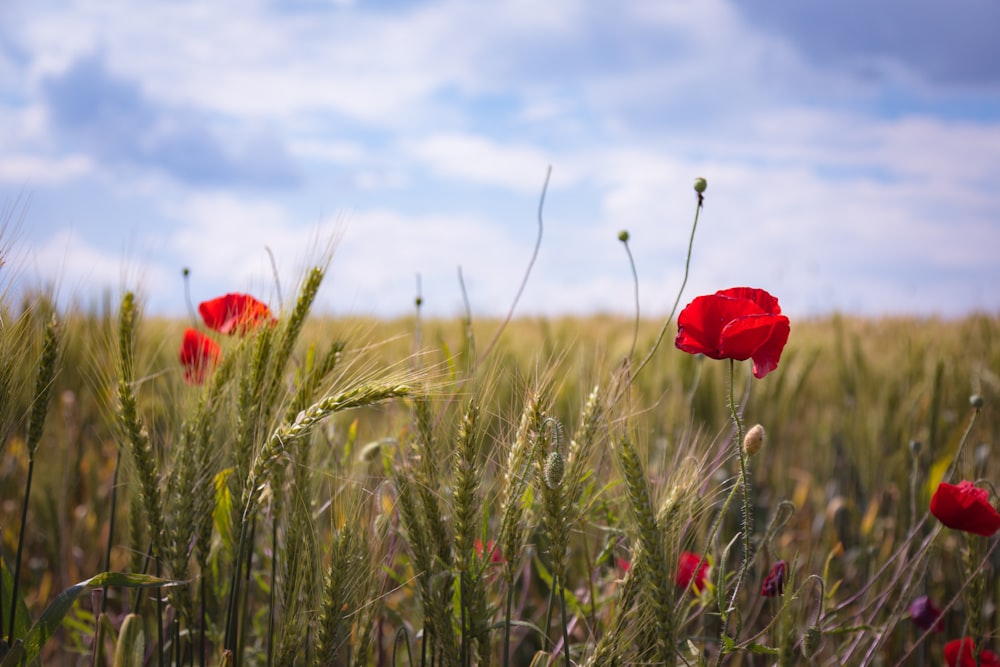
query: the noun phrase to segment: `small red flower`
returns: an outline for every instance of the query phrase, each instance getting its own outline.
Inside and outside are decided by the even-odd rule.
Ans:
[[[682,310],[678,318],[678,332],[674,343],[678,349],[693,354],[703,354],[714,359],[753,360],[754,377],[762,378],[776,368],[790,332],[789,319],[781,313],[777,299],[764,290],[746,287],[736,287],[716,292],[714,295],[698,296]]]
[[[783,594],[783,587],[785,579],[787,567],[786,561],[782,560],[778,560],[773,565],[763,583],[761,591],[761,595],[765,597],[775,597]]]
[[[989,503],[989,495],[986,490],[977,488],[971,481],[963,480],[957,485],[941,482],[931,499],[930,512],[944,524],[951,528],[988,537],[994,535],[1000,528],[1000,513]]]
[[[909,614],[911,619],[915,625],[924,630],[934,628],[934,632],[943,632],[944,627],[941,610],[932,602],[928,596],[921,596],[913,600],[909,608]]]
[[[474,549],[477,556],[480,560],[484,559],[484,552],[488,552],[489,559],[492,564],[501,564],[506,562],[500,550],[492,540],[488,540],[484,548],[483,542],[478,537],[474,541]]]
[[[200,384],[204,381],[207,371],[217,363],[221,353],[219,345],[211,338],[191,327],[185,330],[179,355],[180,360],[185,370],[185,381],[191,384]]]
[[[950,641],[944,647],[944,656],[948,667],[976,667],[975,650],[975,645],[971,637],[966,637]],[[983,649],[980,655],[980,667],[1000,667],[1000,660],[993,652]]]
[[[246,294],[231,293],[199,304],[199,311],[207,327],[224,334],[238,334],[242,335],[263,323],[273,323],[274,319],[267,305]]]
[[[704,589],[710,567],[710,564],[706,558],[703,562],[700,554],[685,551],[680,554],[675,582],[678,589],[685,590],[691,583],[691,590],[693,594],[697,594]]]
[[[622,557],[616,557],[615,562],[617,568],[621,570],[624,574],[628,574],[631,568],[630,561]]]

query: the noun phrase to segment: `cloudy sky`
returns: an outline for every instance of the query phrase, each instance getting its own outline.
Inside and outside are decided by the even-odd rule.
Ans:
[[[502,314],[515,295],[535,241],[539,195],[551,164],[542,249],[518,309],[521,314],[632,312],[632,274],[617,233],[627,228],[638,270],[642,314],[663,315],[679,287],[695,203],[692,180],[703,175],[709,184],[695,242],[687,297],[741,284],[769,289],[793,316],[829,313],[959,315],[975,310],[1000,311],[1000,6],[991,0],[841,0],[500,1],[456,0],[233,0],[153,2],[44,0],[0,3],[0,207],[8,256],[0,283],[15,290],[53,284],[62,300],[92,305],[105,290],[139,289],[150,313],[185,315],[183,267],[189,267],[194,302],[232,291],[250,291],[277,307],[280,301],[268,254],[273,254],[285,300],[304,270],[335,242],[331,272],[319,299],[323,312],[386,315],[411,313],[419,274],[427,313],[448,316],[461,312],[460,266],[474,316]]]

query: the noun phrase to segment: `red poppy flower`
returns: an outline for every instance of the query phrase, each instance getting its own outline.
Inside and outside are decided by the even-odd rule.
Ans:
[[[701,554],[689,552],[682,552],[679,557],[678,568],[675,580],[676,587],[682,590],[687,589],[690,582],[692,593],[697,594],[704,588],[710,567],[710,564],[707,559],[703,561]]]
[[[204,380],[207,371],[217,363],[221,353],[219,345],[211,338],[192,328],[187,328],[185,332],[179,354],[180,360],[185,370],[185,381],[191,384],[201,384]]]
[[[482,541],[477,538],[474,541],[474,549],[478,558],[482,560],[484,557],[484,552],[488,552],[489,559],[492,564],[501,564],[506,562],[500,550],[492,540],[487,541],[485,548]]]
[[[944,656],[948,667],[976,667],[975,650],[975,645],[971,637],[966,637],[950,641],[944,647]],[[980,655],[980,667],[1000,667],[1000,660],[993,652],[984,649]]]
[[[923,630],[927,630],[933,627],[935,632],[943,632],[944,628],[941,611],[926,595],[915,598],[909,607],[909,615],[914,624]]]
[[[693,354],[703,354],[714,359],[753,360],[754,377],[762,378],[776,368],[790,332],[789,319],[781,313],[777,299],[764,290],[746,287],[736,287],[696,298],[682,310],[678,318],[678,332],[674,343],[678,349]]]
[[[787,563],[783,560],[778,560],[773,565],[763,583],[761,591],[761,595],[765,597],[775,597],[783,594],[783,588],[787,567]]]
[[[244,334],[265,322],[270,323],[274,321],[268,306],[249,295],[245,294],[232,293],[199,304],[199,311],[207,327],[224,334]]]
[[[622,557],[616,557],[615,562],[617,568],[621,570],[624,574],[628,574],[631,568],[630,561]]]
[[[1000,513],[990,504],[988,492],[975,486],[971,481],[963,480],[957,485],[941,482],[931,499],[930,512],[944,524],[951,528],[989,537],[995,534],[1000,528]]]

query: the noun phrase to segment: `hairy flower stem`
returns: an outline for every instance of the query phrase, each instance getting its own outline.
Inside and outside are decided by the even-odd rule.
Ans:
[[[734,392],[735,360],[729,359],[729,406],[732,420],[736,430],[734,442],[738,453],[740,469],[740,478],[738,484],[742,489],[743,501],[743,545],[744,551],[742,564],[738,572],[730,600],[729,609],[725,610],[727,617],[729,611],[735,607],[737,597],[743,580],[749,568],[752,556],[752,513],[750,505],[750,489],[747,471],[747,455],[743,447],[743,423],[736,406]]]

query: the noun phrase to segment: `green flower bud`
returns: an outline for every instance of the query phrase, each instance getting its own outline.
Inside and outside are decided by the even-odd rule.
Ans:
[[[546,484],[549,488],[554,490],[558,488],[562,480],[565,469],[565,464],[563,456],[557,451],[552,451],[548,456],[545,462],[544,469],[544,477]]]
[[[704,193],[707,188],[707,183],[706,179],[702,177],[697,177],[694,182],[694,190],[699,194]]]
[[[621,230],[618,235],[618,240],[624,243],[628,241],[630,237],[628,230]]]

